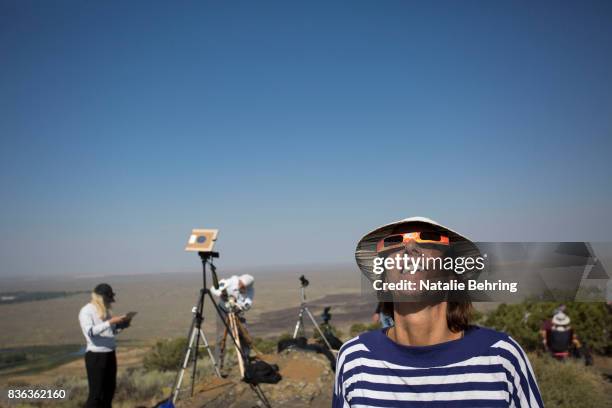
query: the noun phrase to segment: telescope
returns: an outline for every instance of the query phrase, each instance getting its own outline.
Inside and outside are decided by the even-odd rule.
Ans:
[[[319,325],[309,309],[306,302],[305,288],[309,285],[309,281],[303,275],[299,277],[301,285],[301,302],[300,309],[298,317],[293,334],[293,339],[297,338],[299,333],[304,331],[304,314],[306,314],[310,319],[313,325],[320,335],[323,340],[330,351],[333,349]],[[331,314],[329,313],[330,307],[327,307],[324,312],[322,316],[326,324],[331,318]]]

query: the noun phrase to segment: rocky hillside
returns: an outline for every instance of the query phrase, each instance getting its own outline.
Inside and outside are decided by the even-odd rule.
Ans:
[[[282,380],[276,384],[261,384],[260,386],[272,407],[290,407],[299,408],[331,406],[331,400],[334,376],[328,360],[323,355],[309,352],[291,350],[272,355],[263,355],[262,360],[279,365]],[[264,406],[249,385],[239,380],[240,375],[237,367],[233,367],[226,378],[221,379],[215,376],[205,377],[196,387],[194,397],[188,400],[182,400],[178,406],[191,408],[244,408],[259,407]]]

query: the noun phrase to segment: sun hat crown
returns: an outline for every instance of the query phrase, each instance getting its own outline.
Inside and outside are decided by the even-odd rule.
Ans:
[[[553,317],[552,321],[553,325],[561,326],[565,326],[570,324],[571,320],[565,313],[561,312],[557,313]]]
[[[400,230],[412,225],[418,225],[428,227],[447,234],[454,249],[456,254],[473,255],[478,255],[479,251],[477,247],[471,240],[451,229],[427,217],[414,216],[381,226],[369,232],[360,239],[355,250],[355,256],[358,265],[363,274],[370,280],[375,280],[378,276],[372,273],[372,267],[373,259],[377,256],[376,249],[377,242],[387,236]]]

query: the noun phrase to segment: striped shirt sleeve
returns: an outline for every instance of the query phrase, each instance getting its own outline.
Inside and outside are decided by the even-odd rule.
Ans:
[[[350,354],[350,348],[356,344],[358,337],[356,337],[343,344],[337,356],[335,381],[334,386],[332,402],[332,408],[348,408],[349,406],[344,390],[344,364],[348,348]]]
[[[506,339],[500,340],[491,347],[497,348],[500,359],[510,366],[510,374],[513,387],[512,400],[517,407],[522,407],[539,408],[544,406],[532,367],[526,354],[519,344],[512,338],[509,335]]]

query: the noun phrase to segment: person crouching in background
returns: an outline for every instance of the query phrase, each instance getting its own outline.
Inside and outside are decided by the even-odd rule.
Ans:
[[[81,308],[79,315],[79,322],[87,343],[85,357],[85,363],[87,372],[89,391],[88,397],[85,407],[90,408],[112,408],[112,401],[115,391],[117,367],[115,351],[116,346],[115,339],[115,334],[129,326],[131,320],[126,316],[111,316],[111,304],[115,302],[115,294],[109,284],[102,283],[97,285],[92,293],[90,302]]]

